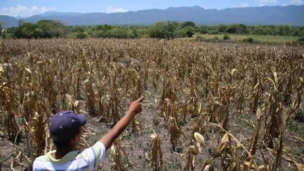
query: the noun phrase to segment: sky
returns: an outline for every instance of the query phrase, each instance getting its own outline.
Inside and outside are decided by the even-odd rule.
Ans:
[[[300,5],[304,5],[304,0],[212,0],[146,0],[113,0],[109,1],[99,0],[0,0],[0,15],[7,15],[17,17],[27,17],[38,14],[44,13],[48,11],[67,12],[79,12],[81,13],[98,12],[110,13],[121,12],[135,11],[149,9],[165,9],[169,7],[194,6],[200,6],[206,9],[222,9],[229,8],[246,7],[269,6],[273,6]]]

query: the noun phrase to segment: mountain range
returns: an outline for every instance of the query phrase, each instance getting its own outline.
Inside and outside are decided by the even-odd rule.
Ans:
[[[190,7],[171,7],[167,9],[156,9],[133,11],[122,13],[71,13],[73,12],[64,13],[52,11],[22,19],[25,22],[32,22],[34,23],[40,20],[57,20],[69,26],[74,25],[97,25],[101,24],[120,25],[151,25],[161,21],[176,21],[180,22],[187,21],[192,21],[197,24],[204,25],[233,24],[260,25],[281,25],[304,26],[304,5],[298,6],[290,5],[292,6],[268,6],[258,7],[236,8],[231,8],[219,10],[213,9],[205,9],[198,6]],[[6,28],[18,26],[19,19],[10,16],[0,15],[0,20]]]

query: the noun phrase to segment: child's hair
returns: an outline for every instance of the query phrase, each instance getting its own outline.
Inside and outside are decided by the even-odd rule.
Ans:
[[[80,131],[80,129],[79,129],[74,133],[73,134],[71,137],[71,139],[65,141],[59,142],[53,141],[53,142],[55,145],[57,149],[63,149],[69,146],[71,140],[75,138],[76,136]]]

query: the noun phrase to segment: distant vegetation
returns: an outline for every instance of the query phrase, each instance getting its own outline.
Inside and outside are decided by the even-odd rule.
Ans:
[[[19,23],[19,27],[15,27],[7,29],[6,32],[5,38],[58,38],[65,37],[68,33],[68,28],[63,24],[59,22],[50,20],[41,20],[35,24],[26,22],[23,23],[21,20]]]
[[[198,25],[192,22],[184,22],[180,23],[172,21],[160,22],[150,26],[114,26],[108,25],[86,26],[66,26],[58,21],[46,20],[42,20],[34,24],[26,22],[19,22],[19,27],[8,28],[4,37],[5,38],[77,38],[81,39],[88,38],[148,38],[169,39],[191,37],[194,35],[212,35],[217,40],[223,39],[224,40],[229,40],[231,35],[256,35],[279,36],[293,36],[300,41],[303,41],[304,33],[304,27],[290,26],[283,25],[281,26],[268,25],[254,26],[249,26],[241,24],[212,26]],[[253,38],[250,37],[242,40],[244,42],[254,42]],[[205,37],[199,37],[195,40],[203,41]],[[223,37],[219,35],[224,35]]]
[[[184,38],[182,39],[189,40],[195,40],[198,42],[235,42],[252,43],[259,44],[263,43],[270,44],[274,44],[289,43],[293,44],[292,41],[296,45],[302,42],[304,42],[301,38],[302,37],[292,36],[286,36],[266,35],[262,35],[242,34],[231,34],[223,33],[219,33],[217,34],[197,34],[192,38]],[[229,38],[228,40],[227,38],[227,34]],[[224,41],[224,37],[226,38]]]

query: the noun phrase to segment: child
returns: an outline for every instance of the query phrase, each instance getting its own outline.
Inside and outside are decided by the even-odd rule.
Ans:
[[[91,171],[99,164],[97,163],[104,161],[106,156],[106,152],[110,147],[115,140],[125,129],[130,122],[132,118],[142,110],[141,103],[145,97],[142,97],[132,102],[126,115],[115,125],[113,129],[99,140],[96,144],[82,152],[76,151],[75,148],[79,142],[81,135],[83,131],[83,127],[86,123],[86,119],[84,115],[76,114],[71,111],[66,111],[60,112],[56,114],[52,117],[50,121],[49,126],[50,135],[56,147],[56,151],[51,151],[45,155],[40,157],[36,158],[33,164],[33,171]]]

